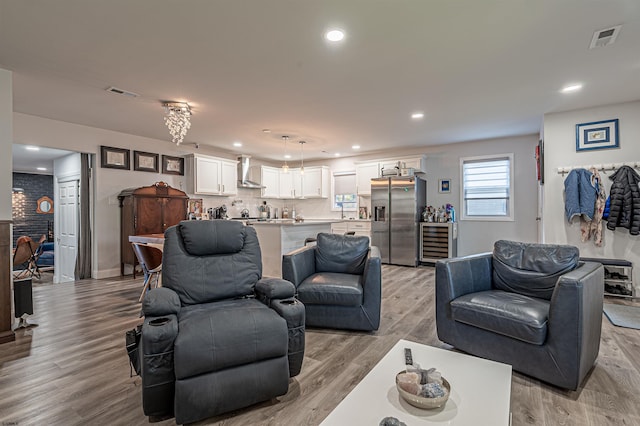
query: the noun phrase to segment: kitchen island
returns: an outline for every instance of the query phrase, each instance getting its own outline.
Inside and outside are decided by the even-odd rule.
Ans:
[[[295,222],[292,220],[284,220],[259,221],[250,221],[247,223],[255,228],[259,241],[261,249],[263,272],[263,277],[282,277],[282,255],[304,246],[304,242],[306,238],[315,238],[319,232],[323,232],[330,233],[333,220],[306,220],[303,222]]]

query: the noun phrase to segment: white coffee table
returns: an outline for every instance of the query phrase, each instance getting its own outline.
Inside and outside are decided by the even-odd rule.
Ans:
[[[395,417],[409,426],[425,424],[470,425],[510,425],[511,366],[459,353],[428,346],[404,340],[400,340],[330,414],[320,425],[324,426],[365,425],[377,426],[384,417]],[[400,398],[395,385],[395,375],[404,369],[404,348],[411,348],[414,362],[419,363],[422,368],[436,367],[451,385],[451,395],[445,406],[434,410],[424,410],[413,407]]]

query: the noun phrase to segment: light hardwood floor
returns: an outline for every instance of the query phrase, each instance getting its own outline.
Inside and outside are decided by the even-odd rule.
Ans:
[[[149,423],[141,410],[140,377],[129,378],[128,360],[124,346],[124,332],[139,323],[140,306],[137,302],[142,281],[118,278],[61,284],[34,284],[35,315],[29,320],[40,326],[16,332],[16,342],[0,345],[0,425],[143,425]],[[383,298],[381,327],[376,333],[364,333],[311,329],[307,330],[306,352],[301,374],[292,380],[287,394],[275,400],[199,423],[225,425],[314,425],[319,424],[397,341],[402,338],[438,347],[449,348],[437,339],[434,318],[434,269],[429,267],[410,268],[393,266],[383,266]],[[640,330],[613,327],[604,316],[601,347],[597,364],[583,388],[576,392],[567,392],[513,372],[511,407],[514,425],[640,425]],[[160,425],[175,424],[171,418],[154,424]]]

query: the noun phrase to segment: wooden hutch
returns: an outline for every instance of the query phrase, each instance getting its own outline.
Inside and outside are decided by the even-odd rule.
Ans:
[[[169,227],[177,224],[187,218],[188,197],[185,192],[173,188],[164,182],[158,182],[150,186],[123,190],[118,196],[121,213],[121,275],[124,275],[124,268],[125,264],[133,265],[133,273],[135,278],[135,266],[138,262],[128,239],[130,235],[161,234]]]

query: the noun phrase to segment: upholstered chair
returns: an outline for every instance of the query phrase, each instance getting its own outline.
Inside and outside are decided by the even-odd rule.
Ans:
[[[304,306],[294,298],[295,287],[283,279],[261,279],[262,267],[259,243],[254,229],[235,221],[213,220],[209,221],[184,221],[166,230],[162,263],[163,287],[151,289],[143,300],[144,321],[141,340],[142,348],[141,355],[143,408],[146,415],[156,417],[174,414],[177,424],[190,423],[277,397],[288,392],[289,378],[299,374],[304,353]]]
[[[380,253],[377,247],[369,247],[369,239],[365,236],[352,236],[321,233],[317,235],[317,244],[303,247],[283,256],[282,270],[284,279],[293,283],[297,290],[297,298],[304,303],[306,312],[306,325],[318,327],[367,331],[378,330],[380,321],[381,293],[381,274]]]
[[[595,363],[599,350],[603,302],[604,270],[600,263],[580,262],[578,248],[566,245],[534,244],[505,241],[496,241],[493,253],[488,253],[438,261],[436,265],[436,319],[438,339],[470,354],[512,365],[513,369],[559,387],[574,390],[578,388]]]

